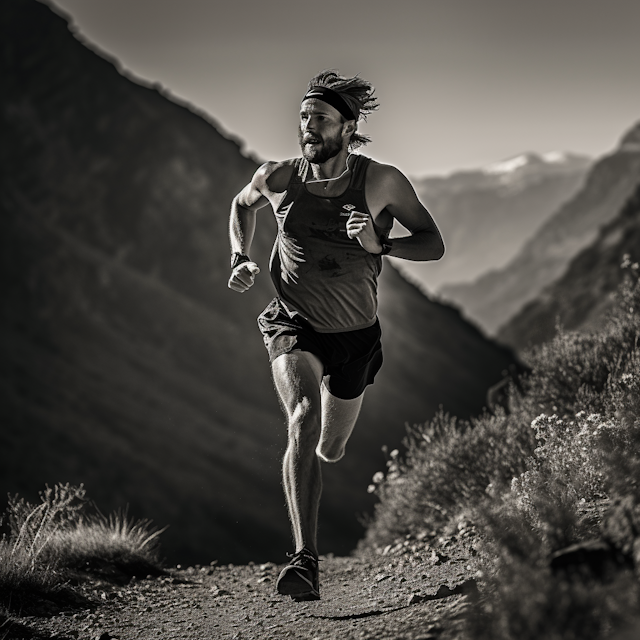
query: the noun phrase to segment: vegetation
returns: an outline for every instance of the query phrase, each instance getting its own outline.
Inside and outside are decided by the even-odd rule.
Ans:
[[[591,335],[559,331],[555,339],[523,355],[533,370],[527,379],[511,386],[509,411],[499,408],[467,423],[441,412],[427,424],[410,427],[404,457],[392,451],[386,473],[377,473],[370,488],[380,499],[374,520],[370,523],[364,544],[380,551],[404,538],[433,539],[463,517],[476,523],[480,538],[477,545],[485,564],[483,594],[469,623],[469,636],[477,639],[590,638],[610,637],[613,631],[631,623],[640,603],[640,271],[625,255],[626,279],[617,294],[618,305],[601,330]],[[558,569],[557,557],[570,558],[563,549],[590,540],[599,542],[599,561],[591,564],[588,545],[580,549],[580,563]]]
[[[156,574],[160,571],[158,556],[158,537],[162,531],[153,528],[148,521],[132,522],[124,512],[106,517],[99,513],[86,514],[87,501],[84,488],[59,484],[52,488],[48,487],[40,494],[40,504],[33,505],[22,498],[10,497],[7,510],[2,520],[9,528],[0,541],[0,605],[7,607],[39,594],[50,594],[61,588],[71,575],[89,571],[109,575],[126,576]]]

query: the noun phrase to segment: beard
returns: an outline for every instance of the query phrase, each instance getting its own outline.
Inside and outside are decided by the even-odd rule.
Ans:
[[[342,149],[342,138],[339,134],[332,138],[323,138],[316,134],[305,134],[299,129],[298,134],[299,144],[304,158],[309,162],[315,164],[322,164],[339,154]],[[316,146],[310,146],[309,141],[315,142]],[[317,143],[321,143],[318,148]]]

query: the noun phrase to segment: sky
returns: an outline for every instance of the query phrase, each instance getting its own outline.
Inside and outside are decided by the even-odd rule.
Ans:
[[[348,76],[359,74],[374,84],[381,106],[360,128],[374,139],[363,152],[417,177],[483,166],[526,152],[570,151],[598,157],[613,150],[623,133],[640,119],[640,2],[634,0],[90,0],[55,0],[55,5],[71,16],[82,36],[113,57],[138,78],[162,84],[176,96],[207,112],[228,132],[244,140],[246,150],[267,161],[298,156],[297,123],[300,100],[310,78],[322,69],[333,68]]]

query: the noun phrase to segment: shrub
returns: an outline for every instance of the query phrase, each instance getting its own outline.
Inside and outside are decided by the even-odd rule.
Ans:
[[[377,473],[371,488],[380,499],[363,545],[379,548],[409,534],[419,537],[424,530],[444,529],[462,512],[484,525],[486,589],[469,622],[469,635],[474,639],[608,638],[614,631],[634,622],[634,614],[640,607],[640,588],[629,571],[619,571],[603,584],[590,577],[580,580],[551,573],[550,554],[571,544],[599,535],[634,563],[640,579],[640,311],[639,266],[627,264],[630,273],[617,293],[619,305],[600,332],[589,335],[561,331],[552,341],[524,355],[533,372],[518,387],[511,385],[512,413],[485,414],[465,424],[442,412],[429,422],[408,430],[406,455],[392,454],[386,474]]]
[[[52,489],[48,487],[40,493],[41,503],[34,506],[22,499],[10,496],[6,517],[10,532],[8,536],[4,535],[0,543],[0,593],[4,594],[24,590],[48,590],[57,582],[56,575],[57,564],[54,558],[50,558],[46,552],[48,544],[57,530],[67,526],[76,520],[83,505],[85,493],[83,487],[72,487],[68,485],[57,485]]]
[[[388,462],[387,476],[376,475],[374,488],[380,500],[374,519],[368,529],[365,543],[378,547],[391,543],[397,537],[441,528],[458,514],[485,497],[487,488],[494,484],[502,484],[524,470],[523,462],[533,449],[534,437],[526,430],[520,427],[520,414],[508,416],[501,414],[494,416],[487,414],[470,422],[462,422],[440,411],[430,422],[410,428],[405,443],[408,450],[403,460],[397,453]]]
[[[459,513],[474,508],[489,495],[510,489],[512,478],[518,478],[514,487],[523,482],[533,482],[532,474],[539,473],[541,464],[558,491],[566,491],[587,500],[604,495],[599,468],[603,463],[607,439],[618,440],[623,434],[612,425],[638,418],[639,402],[635,379],[640,369],[640,282],[637,269],[631,270],[618,292],[619,305],[601,332],[590,335],[562,331],[551,341],[524,355],[533,372],[521,384],[522,394],[514,384],[510,390],[513,408],[511,413],[484,414],[466,423],[442,412],[428,422],[408,429],[405,456],[395,453],[388,462],[386,474],[378,471],[370,488],[379,498],[375,515],[367,530],[364,546],[382,547],[398,537],[442,527]],[[619,464],[637,477],[638,465],[625,453]],[[594,435],[588,424],[591,419],[608,426],[605,434]],[[620,455],[621,446],[612,446],[610,455]],[[530,427],[536,418],[540,421],[538,429]],[[547,425],[547,436],[543,437],[541,429]]]
[[[53,534],[46,549],[46,557],[54,560],[57,566],[71,568],[98,567],[111,566],[119,570],[132,570],[138,574],[143,567],[148,567],[146,573],[157,573],[158,565],[158,537],[163,531],[152,528],[149,520],[133,521],[123,512],[106,517],[99,514],[79,521],[72,526],[60,529]]]
[[[84,486],[58,485],[40,492],[40,504],[34,505],[21,498],[10,496],[5,517],[10,532],[0,539],[0,597],[6,601],[18,596],[50,592],[64,583],[70,569],[108,566],[134,575],[141,570],[151,573],[159,572],[157,541],[161,531],[153,529],[148,521],[132,522],[125,514],[113,515],[107,518],[99,514],[85,515],[86,502]]]

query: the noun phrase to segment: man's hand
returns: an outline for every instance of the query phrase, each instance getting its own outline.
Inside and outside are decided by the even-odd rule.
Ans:
[[[353,211],[350,216],[346,225],[348,237],[352,239],[356,238],[362,247],[371,254],[380,254],[382,250],[382,245],[378,236],[374,228],[372,219],[370,215],[362,212]]]
[[[252,262],[244,262],[239,265],[233,270],[228,283],[229,288],[237,292],[242,293],[246,291],[254,284],[255,276],[260,273],[260,269],[256,263]]]

